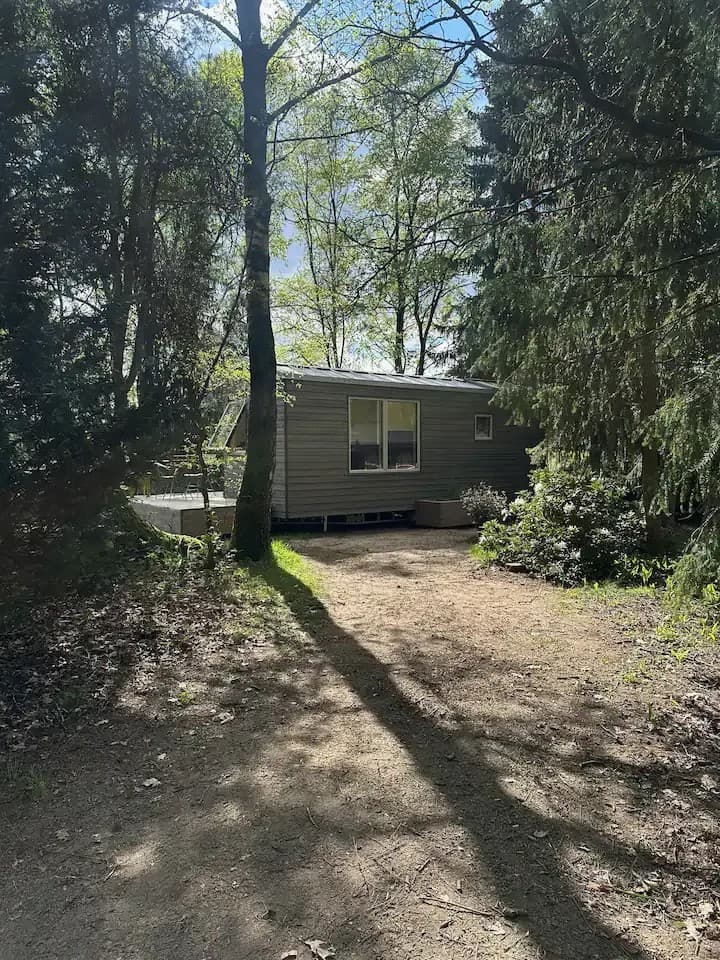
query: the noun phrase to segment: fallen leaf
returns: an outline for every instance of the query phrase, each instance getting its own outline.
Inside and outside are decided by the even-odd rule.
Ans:
[[[308,940],[304,941],[304,943],[310,950],[312,955],[320,960],[329,960],[332,958],[336,957],[336,952],[334,947],[318,939]]]
[[[499,936],[503,936],[507,934],[507,930],[500,922],[494,922],[489,924],[485,926],[486,931],[493,934]]]
[[[707,901],[699,904],[697,908],[698,914],[705,919],[709,919],[714,915],[715,911],[715,905],[711,902]]]
[[[148,788],[156,788],[161,786],[161,781],[155,777],[151,777],[143,781],[143,787]]]
[[[281,954],[280,960],[296,960],[298,954],[297,950],[292,949],[288,950]]]
[[[230,722],[236,718],[233,712],[228,711],[224,711],[216,715],[215,719],[217,723],[224,724]]]
[[[70,838],[70,832],[66,829],[60,829],[56,831],[55,837],[60,841],[68,841]]]
[[[717,789],[719,783],[714,778],[706,774],[700,778],[701,786],[708,791]]]
[[[701,941],[702,935],[695,923],[691,918],[686,918],[684,922],[688,938],[696,942]]]
[[[533,832],[532,837],[535,839],[544,839],[549,835],[549,831],[538,830],[538,831]]]

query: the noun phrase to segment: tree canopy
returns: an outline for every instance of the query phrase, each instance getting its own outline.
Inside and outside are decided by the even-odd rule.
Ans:
[[[0,15],[2,127],[0,338],[0,478],[6,493],[49,483],[56,476],[113,462],[113,483],[123,482],[137,459],[184,441],[201,449],[208,423],[235,389],[249,390],[248,463],[238,504],[235,542],[254,558],[267,549],[275,436],[276,352],[301,362],[422,372],[456,369],[498,379],[500,403],[543,427],[545,453],[566,463],[611,469],[638,485],[651,531],[680,504],[702,504],[709,531],[720,502],[717,390],[719,76],[720,27],[710,2],[537,3],[506,0],[489,8],[460,0],[426,0],[409,8],[312,1],[270,9],[256,0],[240,0],[231,8],[143,0],[136,4],[67,0],[9,1]]]
[[[475,254],[482,281],[469,307],[458,350],[464,369],[483,369],[503,382],[502,399],[524,416],[537,416],[545,429],[547,448],[564,458],[585,460],[617,469],[641,482],[647,517],[673,509],[677,498],[698,497],[709,507],[717,502],[718,410],[712,385],[717,362],[718,162],[710,144],[691,131],[710,130],[718,113],[718,31],[707,28],[710,7],[694,4],[636,6],[620,2],[587,8],[580,4],[536,10],[506,3],[492,17],[495,47],[477,69],[489,103],[476,117],[483,147],[476,154],[475,177],[478,203],[494,227]],[[672,118],[673,135],[660,117]]]

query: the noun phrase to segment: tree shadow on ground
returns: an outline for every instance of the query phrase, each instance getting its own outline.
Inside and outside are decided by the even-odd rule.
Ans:
[[[418,777],[435,786],[450,807],[457,823],[472,837],[478,872],[485,878],[506,910],[522,917],[521,923],[542,957],[615,959],[619,952],[646,957],[635,941],[624,938],[579,904],[562,867],[559,853],[553,843],[532,843],[533,839],[545,839],[558,827],[563,834],[573,833],[576,840],[593,846],[597,853],[617,859],[619,851],[600,831],[551,821],[527,806],[503,788],[494,765],[488,761],[482,740],[467,737],[462,730],[444,729],[403,692],[388,667],[332,619],[326,608],[303,583],[277,567],[268,571],[268,580],[277,588],[314,637],[319,649],[368,711],[389,731],[412,760]]]
[[[200,643],[201,664],[181,666],[189,684],[197,670],[196,699],[184,709],[165,704],[171,689],[160,682],[148,703],[126,704],[110,723],[85,731],[72,751],[66,743],[49,773],[47,810],[30,807],[14,822],[0,825],[7,842],[6,923],[0,931],[0,953],[21,960],[92,956],[102,960],[257,960],[276,960],[287,949],[309,936],[333,941],[341,960],[531,957],[559,960],[613,960],[628,953],[646,960],[659,954],[622,937],[599,913],[632,919],[632,910],[580,903],[567,862],[567,848],[587,850],[584,862],[630,876],[635,868],[677,871],[677,864],[639,855],[627,833],[616,835],[604,812],[602,782],[592,766],[577,772],[582,747],[572,757],[532,728],[539,717],[565,732],[623,722],[606,702],[590,716],[584,703],[547,696],[532,705],[517,691],[517,710],[501,710],[485,725],[453,707],[448,687],[437,682],[433,671],[446,669],[452,683],[474,683],[478,699],[504,687],[517,665],[498,657],[445,663],[425,649],[383,663],[351,630],[343,629],[306,585],[275,566],[256,571],[278,590],[308,633],[217,647],[213,663]],[[531,768],[534,758],[559,778],[573,771],[577,805],[565,817],[536,790],[532,806],[515,793],[507,772]],[[218,691],[233,693],[235,718],[225,723],[215,707]],[[506,933],[486,930],[503,923]]]

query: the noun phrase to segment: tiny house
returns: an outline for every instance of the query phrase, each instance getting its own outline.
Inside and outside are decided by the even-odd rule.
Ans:
[[[279,394],[277,404],[276,463],[273,482],[273,516],[278,520],[322,519],[371,520],[415,512],[418,501],[456,501],[463,489],[482,480],[511,494],[527,485],[529,465],[526,449],[539,441],[536,431],[510,424],[507,415],[490,404],[496,389],[493,384],[482,381],[299,367],[278,367]],[[225,419],[224,432],[234,444],[245,445],[245,407],[238,403],[235,416]]]

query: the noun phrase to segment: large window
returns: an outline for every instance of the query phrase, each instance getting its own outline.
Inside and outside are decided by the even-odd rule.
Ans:
[[[419,403],[415,401],[404,401],[361,398],[350,398],[349,403],[349,420],[350,468],[351,472],[419,470]]]

